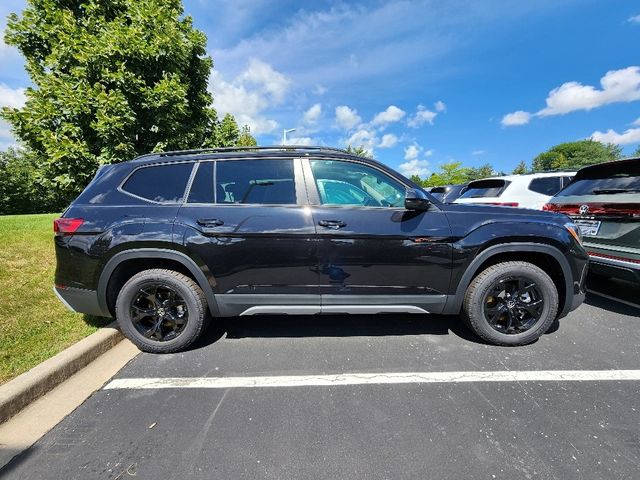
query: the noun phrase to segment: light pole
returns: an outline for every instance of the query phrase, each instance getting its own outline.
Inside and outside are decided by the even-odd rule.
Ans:
[[[284,129],[283,131],[282,144],[283,146],[286,145],[287,141],[287,134],[292,132],[296,131],[296,128],[291,128],[293,129]]]

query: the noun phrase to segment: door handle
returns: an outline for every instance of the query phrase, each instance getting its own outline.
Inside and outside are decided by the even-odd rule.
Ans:
[[[318,224],[323,227],[337,230],[338,229],[345,227],[347,225],[345,222],[338,220],[319,220]]]
[[[204,227],[216,227],[224,225],[224,221],[219,219],[197,219],[197,224]]]

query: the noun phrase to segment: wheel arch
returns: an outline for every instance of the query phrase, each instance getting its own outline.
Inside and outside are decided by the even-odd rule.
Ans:
[[[572,271],[568,261],[559,249],[551,245],[531,242],[511,242],[491,246],[480,252],[469,265],[458,284],[455,294],[449,297],[444,313],[451,314],[458,314],[462,307],[465,293],[472,280],[482,271],[490,265],[503,261],[516,260],[527,261],[541,267],[536,259],[545,259],[550,262],[551,272],[547,270],[557,287],[560,299],[559,317],[566,316],[571,306],[570,300],[573,290]],[[560,279],[557,274],[561,275]]]
[[[99,277],[97,291],[100,308],[104,311],[113,314],[114,300],[114,281],[124,282],[116,276],[124,267],[130,267],[124,270],[135,273],[150,268],[168,268],[176,270],[189,276],[197,283],[204,293],[211,315],[219,317],[219,311],[217,303],[212,287],[216,284],[212,276],[208,276],[198,264],[190,257],[184,253],[169,249],[151,248],[141,248],[143,249],[127,250],[118,253],[108,260]],[[126,275],[122,278],[126,281]]]

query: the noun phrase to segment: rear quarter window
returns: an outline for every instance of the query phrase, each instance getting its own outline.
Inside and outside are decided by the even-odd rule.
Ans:
[[[140,168],[136,170],[131,174],[122,187],[122,190],[128,193],[147,200],[162,203],[178,203],[183,201],[185,190],[193,167],[193,163],[180,163],[178,164],[158,165]]]
[[[530,183],[528,188],[532,191],[538,193],[549,196],[554,196],[557,192],[561,190],[562,186],[562,177],[541,177],[532,179]]]

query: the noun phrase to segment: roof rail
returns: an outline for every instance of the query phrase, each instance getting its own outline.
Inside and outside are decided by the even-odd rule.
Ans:
[[[335,152],[352,155],[354,154],[346,150],[333,147],[316,146],[279,145],[281,146],[252,146],[232,147],[210,148],[161,152],[145,154],[137,157],[134,160],[150,157],[164,157],[184,155],[190,155],[214,153],[223,153],[241,151],[273,151],[282,150],[305,151],[313,152],[320,151]]]

